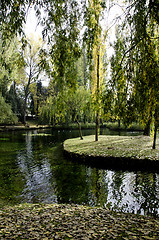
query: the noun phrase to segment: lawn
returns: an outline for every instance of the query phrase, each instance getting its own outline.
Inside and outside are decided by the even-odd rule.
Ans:
[[[129,165],[133,166],[137,165],[141,168],[148,168],[152,166],[155,170],[159,170],[159,144],[156,145],[156,149],[152,149],[152,138],[145,136],[117,136],[99,135],[99,141],[95,142],[95,136],[85,136],[83,140],[81,140],[78,138],[69,139],[64,142],[64,152],[71,156],[73,158],[77,157],[78,158],[84,159],[84,161],[89,161],[89,163],[93,162],[97,162],[104,165],[109,161],[110,166],[110,158],[112,162],[112,166],[120,166]]]

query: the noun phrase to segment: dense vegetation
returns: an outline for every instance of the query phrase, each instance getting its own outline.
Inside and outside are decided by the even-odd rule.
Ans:
[[[145,0],[136,1],[132,0],[121,1],[105,0],[89,0],[79,1],[75,0],[47,1],[17,0],[7,1],[1,0],[0,5],[0,99],[0,124],[9,124],[17,122],[17,118],[25,124],[27,114],[34,115],[41,122],[52,124],[68,124],[76,121],[80,127],[80,122],[96,122],[96,140],[98,140],[98,130],[100,122],[117,120],[120,127],[121,120],[127,127],[134,122],[142,124],[146,135],[150,134],[150,128],[153,132],[154,136],[153,148],[155,148],[157,131],[159,124],[159,58],[158,54],[159,48],[158,30],[159,18],[159,1]],[[27,39],[23,29],[29,7],[34,7],[39,22],[43,27],[43,40]],[[111,26],[102,20],[108,18],[110,11],[115,6],[120,6],[121,15],[114,19],[113,23],[116,23],[116,37],[111,46],[114,50],[110,60],[107,56]],[[48,87],[42,86],[42,79],[49,79]]]

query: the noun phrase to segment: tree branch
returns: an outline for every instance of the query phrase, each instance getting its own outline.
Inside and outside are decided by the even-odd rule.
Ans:
[[[123,68],[121,66],[124,60],[125,56],[135,48],[145,37],[145,36],[141,38],[140,38],[138,42],[134,43],[134,45],[133,45],[126,51],[125,52],[121,60],[119,66],[120,64],[120,67],[115,76],[115,80],[116,78],[119,73],[119,71]]]

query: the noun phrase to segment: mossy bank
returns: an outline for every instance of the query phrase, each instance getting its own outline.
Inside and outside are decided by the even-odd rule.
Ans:
[[[113,136],[99,135],[99,141],[95,141],[95,136],[90,136],[85,136],[83,140],[80,140],[80,138],[75,138],[66,140],[63,145],[64,147],[64,153],[67,158],[71,158],[73,160],[77,160],[82,162],[93,166],[112,169],[135,170],[142,170],[159,172],[159,144],[156,145],[156,149],[152,149],[152,142],[150,137],[144,136]]]

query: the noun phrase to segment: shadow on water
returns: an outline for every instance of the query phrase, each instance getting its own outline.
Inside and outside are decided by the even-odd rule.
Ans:
[[[91,206],[98,206],[107,207],[113,210],[146,215],[159,215],[159,174],[155,173],[120,171],[115,171],[93,168],[67,160],[63,156],[62,143],[65,139],[79,136],[77,130],[69,131],[36,130],[36,131],[4,133],[0,133],[0,205],[15,204],[24,202],[35,203],[70,203],[83,204]],[[117,134],[117,132],[111,132],[107,129],[102,129],[101,134]],[[92,130],[84,130],[83,135],[95,134]],[[129,134],[130,135],[139,135],[139,133],[130,133],[120,132],[121,135]]]

